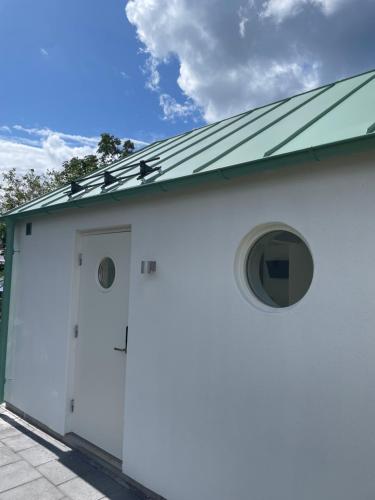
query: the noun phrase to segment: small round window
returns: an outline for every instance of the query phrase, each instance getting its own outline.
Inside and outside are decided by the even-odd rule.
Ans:
[[[98,272],[98,280],[100,284],[104,289],[108,289],[113,285],[115,278],[115,265],[112,259],[108,257],[104,257],[101,261],[99,265]]]
[[[306,294],[311,284],[313,275],[313,262],[311,254],[307,246],[302,239],[292,232],[281,230],[275,230],[264,235],[257,240],[251,248],[247,258],[246,265],[247,280],[251,289],[258,299],[269,306],[277,308],[287,307],[296,303]]]

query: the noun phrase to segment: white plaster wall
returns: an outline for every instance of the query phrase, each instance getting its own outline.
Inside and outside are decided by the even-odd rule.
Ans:
[[[129,201],[109,206],[34,219],[31,238],[19,232],[8,363],[7,400],[60,433],[71,430],[65,417],[72,390],[69,381],[72,346],[74,263],[77,230],[127,224],[132,225],[131,288],[125,410],[124,473],[171,500],[354,500],[372,500],[375,496],[373,465],[375,461],[375,216],[375,159],[363,156],[331,164],[321,162],[277,172],[258,174],[236,181],[220,181],[217,186]],[[255,225],[280,221],[293,227],[304,236],[312,250],[316,270],[310,291],[299,304],[289,309],[269,312],[248,303],[238,290],[234,274],[234,259],[240,241]],[[139,274],[141,259],[156,259],[157,273],[151,276]]]

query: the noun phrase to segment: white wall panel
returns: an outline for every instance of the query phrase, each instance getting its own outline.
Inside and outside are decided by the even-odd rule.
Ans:
[[[15,260],[16,273],[9,347],[7,400],[60,433],[68,431],[67,402],[72,395],[69,380],[72,347],[74,260],[77,230],[131,224],[132,236],[129,335],[125,402],[124,470],[128,475],[171,500],[242,500],[255,499],[280,500],[362,500],[374,498],[373,465],[375,458],[374,424],[375,420],[375,278],[374,261],[375,235],[375,171],[372,160],[358,157],[329,165],[322,162],[278,172],[256,175],[204,189],[152,197],[33,219],[33,235],[27,238],[21,230],[17,242],[20,251]],[[301,302],[287,310],[266,311],[247,302],[237,288],[234,273],[234,256],[243,237],[258,224],[281,222],[294,227],[309,243],[316,267],[311,288]],[[140,262],[146,259],[158,261],[155,275],[140,275]]]

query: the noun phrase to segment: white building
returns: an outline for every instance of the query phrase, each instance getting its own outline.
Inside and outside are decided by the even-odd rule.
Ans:
[[[127,476],[169,500],[367,500],[375,498],[373,467],[375,460],[375,281],[374,277],[375,209],[375,72],[370,72],[156,143],[109,168],[111,175],[100,173],[5,214],[8,231],[1,357],[4,366],[7,351],[5,401],[62,436],[72,432],[117,458]],[[163,168],[138,179],[141,159],[149,166]]]

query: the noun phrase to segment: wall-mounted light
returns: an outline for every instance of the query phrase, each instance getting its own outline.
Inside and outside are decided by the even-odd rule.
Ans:
[[[151,261],[151,260],[149,261],[142,261],[141,264],[141,274],[148,274],[155,273],[156,271],[156,261]]]

